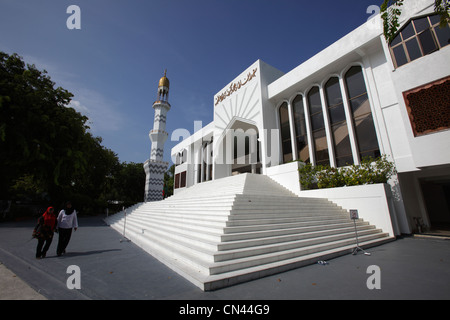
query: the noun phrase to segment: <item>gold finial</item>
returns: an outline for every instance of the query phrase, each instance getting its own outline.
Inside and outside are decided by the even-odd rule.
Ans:
[[[170,83],[167,77],[166,78],[167,69],[165,69],[164,74],[164,76],[160,79],[159,84],[160,87],[163,86],[167,87],[168,89],[170,85]]]

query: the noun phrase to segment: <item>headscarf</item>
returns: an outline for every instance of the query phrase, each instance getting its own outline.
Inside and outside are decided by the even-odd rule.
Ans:
[[[66,215],[71,215],[74,211],[74,209],[70,201],[69,200],[66,204],[66,205],[64,209]],[[70,203],[71,207],[70,208],[68,207]]]
[[[53,229],[56,223],[56,216],[54,213],[50,213],[50,210],[55,208],[51,207],[48,207],[48,208],[44,214],[43,215],[44,221],[44,225],[48,226]]]

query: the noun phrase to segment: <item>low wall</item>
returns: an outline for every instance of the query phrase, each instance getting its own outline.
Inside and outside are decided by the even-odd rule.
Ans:
[[[347,210],[354,209],[358,210],[359,217],[369,222],[382,230],[392,236],[401,235],[397,222],[396,213],[389,184],[374,184],[342,187],[310,190],[301,190],[300,179],[298,168],[304,164],[300,162],[292,162],[285,164],[267,168],[267,175],[274,180],[300,197],[326,198]]]
[[[266,174],[275,181],[291,191],[297,194],[299,193],[301,189],[299,177],[299,172],[298,170],[303,163],[301,162],[292,162],[284,164],[266,168]]]
[[[357,209],[360,218],[365,220],[392,236],[400,235],[399,229],[395,222],[396,218],[390,187],[388,184],[371,184],[367,185],[350,186],[334,188],[307,190],[303,190],[297,194],[302,197],[326,198],[347,210],[353,209]]]

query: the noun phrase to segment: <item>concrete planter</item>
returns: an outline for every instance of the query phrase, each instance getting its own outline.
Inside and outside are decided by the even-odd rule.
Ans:
[[[299,162],[292,162],[267,169],[267,175],[280,184],[301,197],[324,198],[333,202],[347,210],[354,209],[358,209],[359,217],[375,225],[391,236],[401,235],[398,225],[390,185],[386,183],[362,185],[310,190],[302,190],[300,183],[299,168],[305,163]]]
[[[347,210],[354,209],[358,209],[359,217],[375,225],[391,236],[400,235],[395,212],[390,186],[385,182],[380,184],[373,184],[322,189],[308,190],[304,190],[297,193],[300,197],[326,198]]]

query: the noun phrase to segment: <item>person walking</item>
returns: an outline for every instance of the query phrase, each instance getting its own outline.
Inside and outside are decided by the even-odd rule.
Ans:
[[[38,242],[36,250],[36,259],[45,258],[48,250],[52,242],[53,237],[56,226],[56,216],[54,212],[54,207],[48,207],[44,214],[38,219],[38,223],[33,232],[33,237],[37,238]]]
[[[57,255],[60,256],[66,252],[66,248],[70,240],[73,228],[76,231],[78,227],[77,214],[76,209],[75,211],[70,201],[66,203],[66,204],[64,209],[59,212],[57,219],[57,223],[59,236],[57,250]]]

